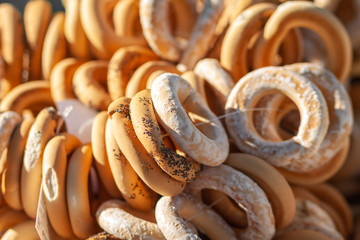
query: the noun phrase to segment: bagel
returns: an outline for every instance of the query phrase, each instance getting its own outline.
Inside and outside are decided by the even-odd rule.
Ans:
[[[33,0],[28,2],[25,6],[24,13],[24,27],[25,35],[29,50],[29,71],[28,80],[38,80],[42,79],[42,51],[45,37],[52,15],[52,7],[50,2],[43,0]]]
[[[0,99],[2,99],[9,91],[22,82],[22,74],[23,54],[24,50],[23,31],[22,19],[20,13],[12,4],[8,3],[0,3],[0,42],[1,58],[3,62],[4,68],[4,72],[2,77],[0,73],[0,78],[1,86],[0,93]]]
[[[42,174],[43,152],[48,141],[54,136],[57,125],[60,118],[54,108],[49,107],[42,110],[37,116],[29,132],[25,147],[21,178],[21,201],[23,205],[23,208],[26,214],[33,219],[36,218],[37,209],[42,178]]]
[[[143,38],[123,36],[117,36],[115,32],[107,22],[105,15],[105,5],[106,1],[89,0],[87,1],[82,1],[80,8],[80,14],[81,22],[87,23],[83,25],[84,31],[92,46],[94,50],[97,57],[101,59],[110,59],[116,50],[123,47],[136,45],[137,46],[146,46],[146,42]]]
[[[112,100],[125,96],[126,87],[131,77],[136,70],[136,69],[147,62],[159,60],[159,58],[150,50],[146,48],[138,46],[131,46],[127,47],[121,48],[115,52],[109,62],[108,70],[107,83],[110,96]]]
[[[113,126],[110,122],[110,120],[107,121],[105,133],[106,137],[106,147],[108,155],[110,167],[114,177],[116,184],[122,195],[124,199],[129,205],[131,207],[138,210],[147,211],[154,209],[156,202],[158,198],[158,194],[155,192],[144,183],[134,170],[134,169],[125,156],[121,150],[113,134],[114,130]]]
[[[2,182],[1,189],[4,199],[8,206],[16,210],[22,210],[22,205],[20,191],[21,182],[20,180],[24,154],[25,146],[28,136],[31,127],[34,121],[34,117],[25,119],[16,127],[9,143],[7,159],[6,166],[5,170],[2,175]]]
[[[69,54],[74,57],[78,59],[82,59],[82,60],[91,58],[90,50],[89,45],[89,41],[86,36],[84,31],[83,24],[81,21],[80,16],[81,1],[74,1],[64,0],[63,2],[65,9],[64,35],[67,43],[68,43]]]
[[[106,86],[106,79],[107,73],[108,61],[104,60],[93,60],[83,64],[75,71],[72,84],[74,93],[83,104],[98,111],[105,110],[111,102],[110,96],[106,90],[101,86]]]
[[[0,220],[0,232],[4,232],[10,228],[29,219],[23,211],[16,210],[12,209],[9,208],[1,213]]]
[[[95,166],[99,176],[107,191],[112,197],[117,198],[121,197],[121,194],[115,183],[114,176],[112,173],[112,169],[110,165],[107,152],[106,143],[106,124],[108,116],[106,111],[101,111],[103,112],[98,113],[94,119],[92,124],[91,135],[91,142],[95,164]]]
[[[97,221],[102,228],[106,231],[121,239],[142,239],[140,238],[153,239],[164,240],[165,238],[161,232],[159,228],[155,222],[155,215],[153,210],[149,211],[139,211],[130,207],[129,205],[122,201],[118,200],[110,200],[103,203],[98,209],[96,215]]]
[[[232,78],[226,70],[221,66],[219,61],[215,59],[206,58],[199,61],[196,65],[194,69],[194,73],[198,76],[202,78],[212,86],[215,90],[215,94],[217,97],[220,103],[224,108],[228,95],[235,84]]]
[[[235,154],[230,154],[224,163],[240,171],[251,178],[253,180],[264,190],[271,204],[274,213],[276,229],[280,229],[284,228],[292,222],[296,209],[295,198],[289,185],[284,177],[271,165],[261,159],[247,154],[239,153]]]
[[[28,220],[13,226],[14,227],[9,228],[2,236],[2,240],[19,240],[23,239],[34,240],[38,240],[39,238],[38,232],[36,231],[35,226],[35,221],[33,220]]]
[[[287,165],[292,161],[293,164],[303,162],[304,158],[309,156],[318,150],[326,135],[329,123],[328,110],[325,99],[318,87],[308,79],[287,69],[280,67],[265,67],[251,72],[244,76],[235,86],[230,93],[225,107],[226,115],[226,125],[232,139],[238,148],[244,152],[249,153],[263,159],[276,166],[281,167]],[[302,117],[299,129],[298,134],[287,141],[275,142],[266,141],[257,134],[251,119],[251,112],[245,110],[254,108],[259,100],[264,96],[275,91],[280,91],[289,97],[298,106],[302,106],[299,110]],[[252,83],[256,80],[256,84]]]
[[[189,221],[197,226],[205,234],[211,239],[238,239],[238,237],[228,224],[214,211],[203,203],[187,194],[183,193],[172,197],[166,196],[160,198],[156,205],[155,214],[157,223],[161,231],[164,235],[166,239],[201,239],[198,235],[191,230],[187,223]]]
[[[160,128],[156,118],[152,103],[150,90],[142,90],[133,97],[130,103],[130,114],[132,123],[137,137],[147,151],[155,160],[162,170],[178,181],[185,182],[189,182],[195,180],[196,177],[201,169],[201,164],[188,157],[184,157],[165,145]]]
[[[11,111],[7,111],[0,114],[0,156],[2,156],[4,151],[8,146],[12,135],[16,127],[21,121],[21,117],[18,113]]]
[[[167,72],[173,73],[180,74],[180,73],[174,65],[170,63],[163,61],[150,61],[143,64],[135,70],[135,71],[129,80],[129,81],[126,87],[126,91],[125,95],[128,97],[132,97],[138,92],[146,88],[147,83],[148,79],[152,73],[159,70],[163,70]]]
[[[72,58],[65,58],[57,63],[54,67],[50,75],[50,86],[51,96],[54,102],[57,103],[64,100],[69,99],[76,99],[75,95],[72,88],[72,82],[75,71],[85,62]]]
[[[73,235],[68,212],[66,196],[66,173],[68,156],[77,148],[81,145],[80,141],[75,136],[68,133],[64,133],[55,136],[49,140],[45,147],[43,155],[42,172],[42,189],[45,197],[44,197],[47,215],[51,224],[51,225],[57,234],[63,237],[72,237]]]
[[[138,0],[125,0],[117,2],[114,8],[113,13],[113,19],[114,27],[116,35],[120,36],[139,37],[143,37],[142,32],[139,15],[139,5]]]
[[[227,135],[220,121],[216,116],[207,106],[201,97],[191,86],[186,80],[175,74],[170,74],[166,73],[158,77],[154,82],[152,86],[151,95],[154,107],[159,117],[160,122],[177,146],[189,156],[196,161],[205,165],[214,166],[218,165],[224,162],[229,152],[229,143],[227,139]],[[203,124],[196,127],[189,117],[189,115]]]
[[[72,229],[76,237],[84,239],[99,231],[99,228],[94,217],[90,214],[90,206],[88,188],[88,180],[90,169],[92,162],[92,150],[90,144],[85,144],[75,149],[69,160],[68,167],[66,174],[66,196],[69,216]]]
[[[349,75],[351,68],[352,57],[351,50],[351,42],[346,30],[339,20],[332,14],[328,11],[321,8],[317,7],[311,2],[301,2],[297,1],[293,2],[289,1],[280,5],[271,16],[265,25],[264,31],[255,47],[255,52],[253,62],[254,68],[258,68],[266,66],[273,65],[273,57],[286,33],[291,29],[295,27],[303,27],[308,28],[319,34],[325,46],[327,55],[326,64],[325,63],[326,68],[333,72],[341,83],[345,83]],[[341,65],[336,63],[341,62]]]
[[[160,167],[156,163],[154,159],[150,156],[136,136],[130,119],[129,106],[131,99],[125,97],[114,101],[110,104],[108,109],[109,123],[111,124],[112,132],[121,151],[137,174],[144,182],[148,186],[154,191],[162,195],[168,196],[172,196],[182,192],[185,187],[185,183],[173,179],[168,175],[162,171]]]
[[[51,20],[45,35],[42,51],[41,62],[42,60],[42,75],[45,80],[49,79],[51,72],[54,66],[62,59],[66,58],[67,54],[67,47],[64,32],[65,17],[65,13],[59,12],[55,14]]]
[[[275,224],[273,212],[271,205],[263,190],[249,177],[229,166],[223,164],[215,167],[205,167],[196,180],[188,184],[185,193],[188,193],[194,196],[198,196],[202,189],[211,189],[220,191],[231,197],[234,201],[245,209],[246,209],[247,221],[248,224],[246,228],[242,228],[236,231],[241,239],[271,239],[275,233]]]
[[[50,86],[48,82],[41,80],[37,80],[39,81],[34,81],[23,83],[19,85],[6,95],[6,97],[2,99],[0,106],[0,111],[14,111],[20,114],[23,110],[28,109],[32,111],[41,109],[45,107],[55,106],[51,96],[50,90]]]

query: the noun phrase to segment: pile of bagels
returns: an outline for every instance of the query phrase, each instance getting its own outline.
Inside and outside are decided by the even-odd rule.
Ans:
[[[316,0],[312,1],[254,0],[62,0],[65,11],[53,13],[50,0],[29,0],[22,15],[11,3],[0,3],[0,240],[34,239],[250,239],[296,240],[301,239],[360,239],[360,158],[360,81],[360,3],[355,0]]]

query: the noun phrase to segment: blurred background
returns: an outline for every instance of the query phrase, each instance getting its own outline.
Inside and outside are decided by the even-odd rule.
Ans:
[[[16,6],[19,11],[22,12],[23,12],[25,4],[30,0],[0,0],[0,3],[11,3],[15,6]],[[62,4],[61,0],[50,0],[48,1],[52,4],[53,10],[53,12],[60,11],[64,11],[64,8]]]

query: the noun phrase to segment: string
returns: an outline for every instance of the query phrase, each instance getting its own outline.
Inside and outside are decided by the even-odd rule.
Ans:
[[[207,205],[206,206],[205,208],[194,215],[190,217],[185,220],[186,223],[190,222],[191,220],[202,214],[205,210],[210,209],[215,205],[221,201],[221,200],[225,198],[225,195],[223,195],[217,199],[213,202],[211,204]]]
[[[268,110],[281,112],[285,112],[287,111],[279,108],[273,108],[263,107],[261,108],[252,108],[244,109],[232,112],[230,113],[218,116],[216,118],[208,119],[208,121],[198,122],[200,123],[196,123],[193,125],[197,127],[205,124],[209,124],[215,120],[218,119],[222,119],[228,116],[238,114],[239,112],[239,111],[243,112],[254,111],[261,111]],[[166,137],[171,135],[168,133],[164,134],[163,133],[162,137]]]

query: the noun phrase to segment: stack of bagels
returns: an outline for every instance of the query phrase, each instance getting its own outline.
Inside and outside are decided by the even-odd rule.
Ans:
[[[360,239],[360,161],[357,146],[360,142],[360,69],[360,32],[356,26],[360,18],[360,6],[356,0],[291,1],[259,0],[63,0],[64,12],[53,13],[50,0],[29,0],[22,14],[10,3],[0,3],[0,239],[234,239],[292,239]]]

